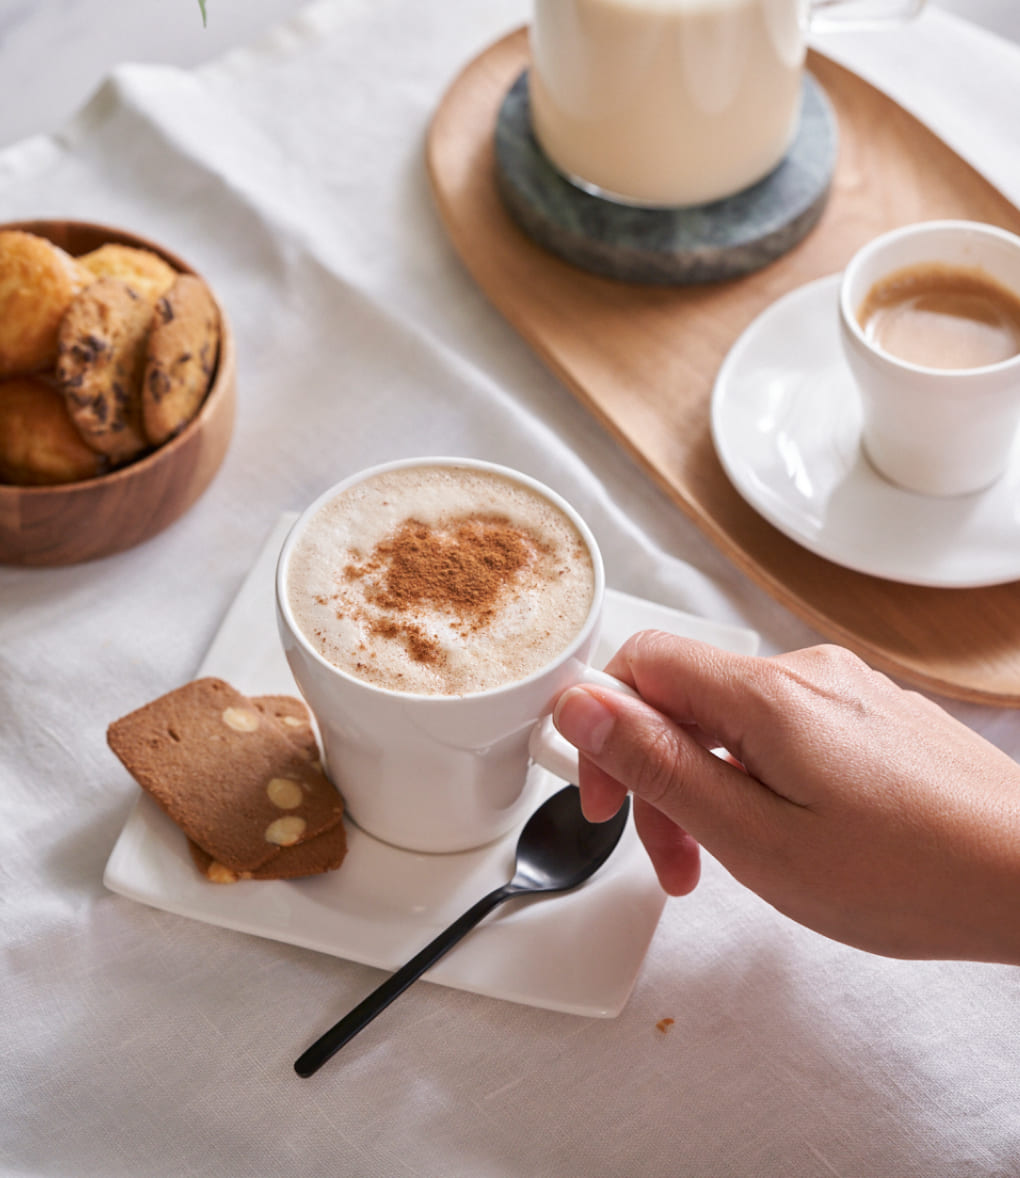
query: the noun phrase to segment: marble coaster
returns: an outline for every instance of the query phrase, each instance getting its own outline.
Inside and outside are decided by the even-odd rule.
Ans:
[[[518,225],[541,246],[588,271],[624,281],[654,284],[696,284],[730,279],[761,268],[793,248],[816,224],[825,206],[835,165],[838,136],[836,115],[817,80],[805,74],[798,132],[789,153],[773,172],[747,190],[718,201],[682,209],[652,209],[627,206],[582,191],[555,170],[537,143],[531,128],[526,70],[508,91],[498,115],[495,136],[497,186],[506,208]]]

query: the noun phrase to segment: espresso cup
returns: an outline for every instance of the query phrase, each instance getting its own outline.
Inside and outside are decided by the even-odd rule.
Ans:
[[[808,24],[822,32],[844,25],[899,23],[921,11],[922,0],[534,0],[531,30],[530,110],[534,133],[548,160],[572,183],[597,195],[636,206],[685,207],[729,197],[762,179],[780,163],[793,142],[798,126]]]
[[[861,399],[863,448],[873,467],[886,479],[906,489],[931,496],[955,496],[980,491],[995,482],[1007,469],[1020,421],[1020,347],[1009,356],[1010,317],[1020,324],[1020,237],[992,225],[963,221],[930,221],[895,229],[869,242],[852,259],[843,273],[839,296],[839,324],[843,349]],[[867,309],[876,292],[910,289],[910,283],[933,269],[940,282],[983,285],[992,304],[989,321],[996,320],[995,299],[1000,299],[1005,345],[990,353],[993,362],[960,368],[951,318],[941,330],[937,319],[929,332],[911,343],[910,359],[893,353],[868,327]],[[911,305],[893,309],[909,316]]]
[[[536,803],[542,777],[531,758],[548,762],[553,771],[576,782],[576,755],[554,730],[539,724],[564,688],[585,680],[629,690],[588,665],[598,637],[605,591],[604,566],[595,539],[582,518],[558,494],[520,473],[482,461],[429,457],[389,463],[361,472],[329,489],[302,513],[283,544],[276,575],[277,620],[283,648],[298,687],[314,715],[323,745],[327,772],[343,795],[349,817],[368,834],[403,848],[423,852],[456,852],[487,844],[521,823]],[[531,563],[501,581],[515,560],[514,536]],[[460,532],[480,519],[478,536]],[[484,558],[481,573],[471,562],[480,550]]]

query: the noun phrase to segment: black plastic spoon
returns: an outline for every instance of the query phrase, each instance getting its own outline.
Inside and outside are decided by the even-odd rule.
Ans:
[[[488,893],[316,1041],[295,1061],[295,1072],[304,1079],[312,1075],[498,905],[519,896],[558,893],[574,889],[594,874],[612,854],[625,828],[630,808],[629,798],[613,818],[603,823],[590,823],[582,815],[577,787],[568,786],[547,799],[532,815],[521,832],[516,849],[515,872],[511,881]]]

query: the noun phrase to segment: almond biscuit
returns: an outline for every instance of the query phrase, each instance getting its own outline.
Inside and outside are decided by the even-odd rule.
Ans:
[[[253,701],[222,680],[205,677],[170,692],[109,725],[108,744],[135,779],[180,828],[214,860],[236,874],[254,871],[279,855],[282,848],[304,842],[339,824],[343,811],[341,796],[303,749],[292,740],[272,716],[254,706]]]
[[[347,852],[346,830],[342,822],[328,830],[297,845],[281,849],[280,853],[261,866],[246,872],[235,872],[217,861],[189,838],[188,845],[191,856],[199,872],[214,883],[232,883],[241,880],[286,880],[321,874],[338,869],[342,865]]]
[[[267,695],[252,697],[252,703],[258,710],[271,716],[280,724],[290,738],[296,742],[311,760],[318,760],[320,755],[318,744],[311,716],[306,704],[296,697],[285,695]]]

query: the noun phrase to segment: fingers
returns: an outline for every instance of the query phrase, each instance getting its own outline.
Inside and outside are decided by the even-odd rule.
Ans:
[[[656,631],[644,631],[631,637],[606,666],[607,672],[634,687],[640,696],[655,709],[679,724],[687,726],[692,736],[707,747],[720,744],[738,756],[752,685],[761,673],[762,660],[725,651],[709,644]]]
[[[645,630],[632,635],[613,656],[605,668],[606,672],[629,683],[644,698],[680,722],[694,722],[699,715],[709,720],[716,713],[721,720],[734,686],[745,678],[758,659],[733,653],[707,643],[655,630]]]
[[[589,816],[604,818],[616,809],[626,789],[634,794],[635,823],[665,891],[679,895],[696,885],[700,843],[739,881],[796,921],[847,944],[894,956],[966,956],[976,960],[1019,961],[1016,894],[1017,767],[1009,758],[939,710],[900,688],[844,649],[824,645],[760,660],[729,654],[695,642],[650,632],[632,637],[606,668],[638,691],[637,697],[592,684],[570,688],[558,699],[553,716],[557,728],[580,752],[582,797]],[[705,744],[725,747],[732,759],[717,756]]]
[[[776,808],[786,804],[734,765],[715,756],[680,726],[644,702],[603,688],[586,686],[571,688],[560,697],[554,712],[554,723],[563,736],[580,750],[586,767],[584,795],[592,817],[605,815],[605,808],[619,804],[621,787],[629,790],[680,829],[680,834],[670,834],[674,864],[678,861],[675,848],[685,846],[682,835],[689,836],[718,853],[739,855],[752,841],[758,846],[777,817]],[[666,825],[646,815],[643,820],[648,835],[662,847],[666,847]],[[687,855],[675,884],[682,885],[690,875],[689,852],[681,852],[680,859]]]
[[[722,746],[754,778],[798,805],[811,805],[827,790],[826,777],[818,769],[864,747],[872,747],[877,736],[876,724],[883,716],[903,714],[905,693],[844,648],[824,645],[766,658],[734,654],[700,642],[652,630],[633,635],[607,665],[609,673],[634,686],[641,698],[709,748]]]
[[[639,798],[634,799],[635,827],[654,867],[661,887],[669,895],[677,896],[689,894],[696,886],[700,877],[700,849],[696,840],[661,812]]]
[[[582,812],[589,822],[601,822],[606,821],[615,815],[627,796],[627,789],[582,755],[579,759],[580,777],[578,785],[580,793]]]
[[[633,813],[636,830],[649,856],[663,890],[671,896],[686,895],[694,889],[700,876],[700,850],[697,842],[685,831],[664,814],[635,796]],[[592,822],[606,821],[616,813],[627,796],[626,789],[587,758],[581,756],[579,786],[583,813]]]
[[[697,642],[653,631],[634,635],[607,666],[608,671],[636,688],[639,699],[592,684],[571,688],[558,699],[553,718],[557,728],[582,753],[582,799],[588,816],[602,821],[618,808],[625,789],[635,794],[635,818],[664,888],[675,895],[696,883],[698,866],[695,842],[704,846],[738,878],[757,890],[775,886],[779,865],[803,855],[802,841],[812,809],[826,804],[837,769],[853,750],[867,746],[871,708],[861,701],[885,690],[885,682],[846,652],[824,647],[765,660],[734,654]],[[710,750],[722,746],[725,758]]]

